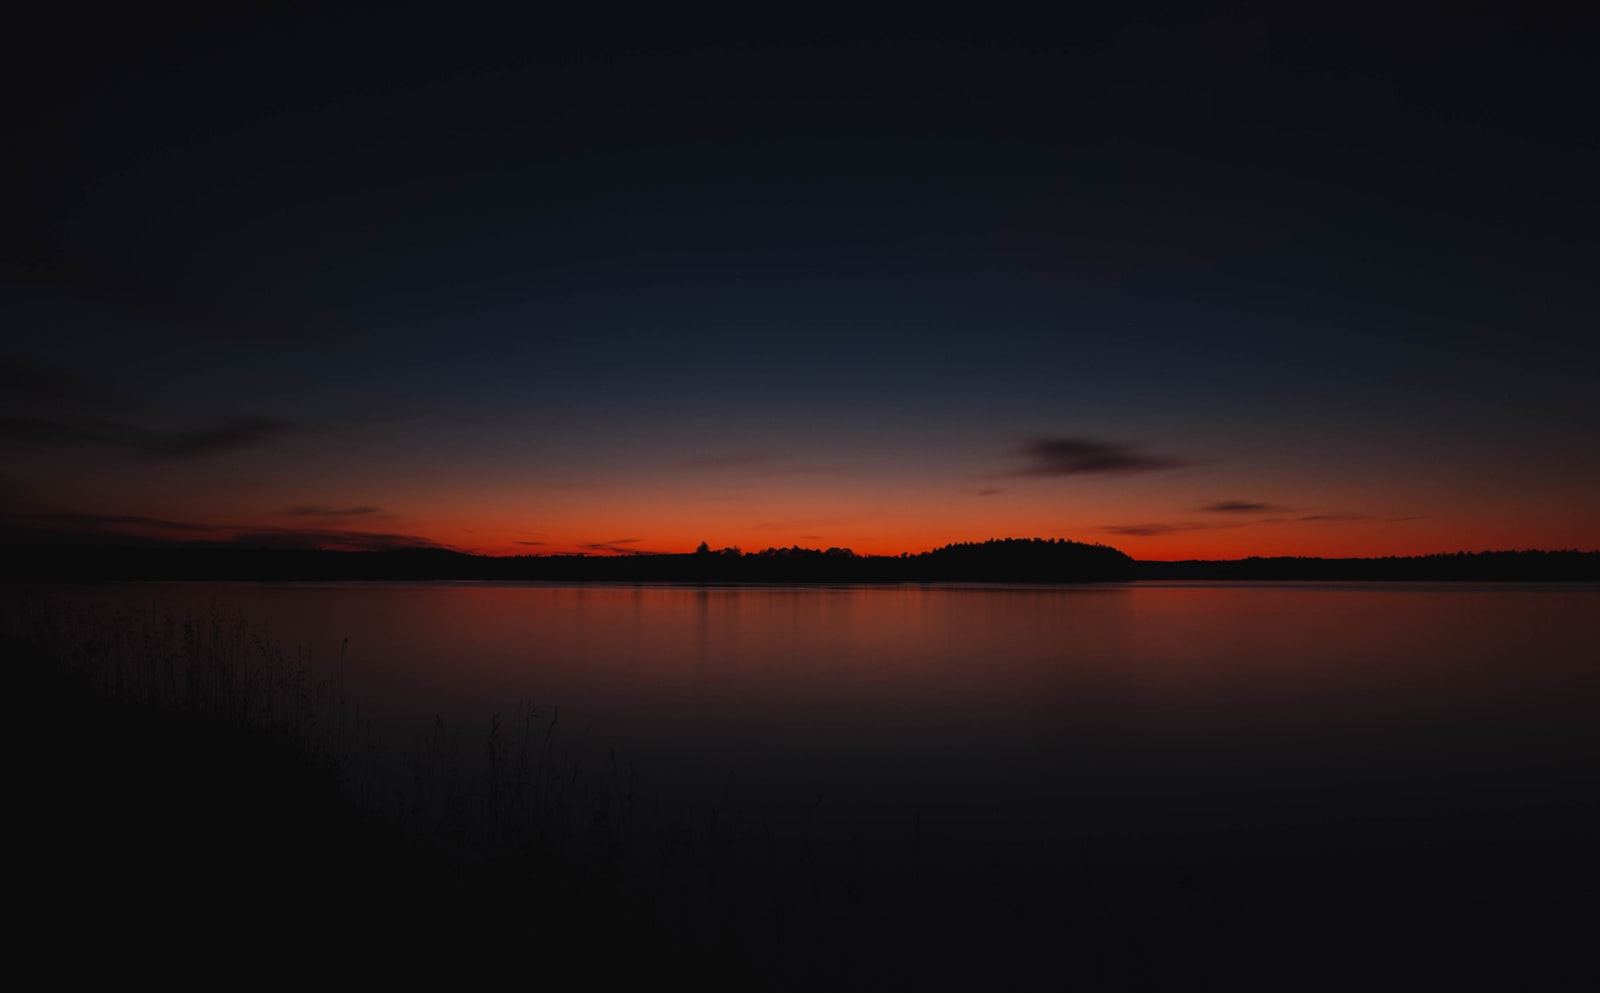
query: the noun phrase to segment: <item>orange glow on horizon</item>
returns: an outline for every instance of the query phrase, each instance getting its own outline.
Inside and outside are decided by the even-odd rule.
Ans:
[[[628,535],[631,541],[613,543],[548,540],[535,546],[504,532],[480,531],[476,543],[438,540],[438,544],[474,554],[508,555],[690,553],[703,541],[715,550],[734,546],[749,554],[773,547],[848,548],[859,555],[897,556],[903,553],[914,554],[952,544],[1002,538],[1055,538],[1114,547],[1139,560],[1174,561],[1193,559],[1224,560],[1252,557],[1288,557],[1355,558],[1534,548],[1596,548],[1553,541],[1507,529],[1502,538],[1484,534],[1479,541],[1462,541],[1445,527],[1421,528],[1375,527],[1356,534],[1342,534],[1303,525],[1299,528],[1265,529],[1231,529],[1228,535],[1179,534],[1147,536],[1100,534],[1088,531],[999,528],[991,530],[904,530],[878,538],[842,535],[811,539],[800,535],[772,532],[761,535],[731,534],[713,527],[651,534],[637,529]]]
[[[365,480],[346,488],[283,476],[249,489],[122,488],[103,506],[79,504],[64,519],[102,522],[92,533],[147,541],[229,543],[289,547],[361,548],[429,545],[486,555],[690,553],[701,543],[756,552],[772,547],[847,548],[862,556],[913,554],[955,543],[1004,538],[1055,538],[1114,547],[1139,560],[1238,559],[1254,556],[1377,557],[1492,550],[1600,548],[1600,525],[1587,510],[1585,492],[1532,495],[1473,494],[1470,504],[1455,492],[1343,489],[1249,478],[1223,486],[1178,479],[1074,483],[1002,481],[992,490],[965,488],[959,480],[861,476],[746,481],[717,488],[669,476],[598,486],[470,486],[447,477]],[[1227,495],[1260,493],[1272,502],[1230,504]],[[304,494],[321,493],[323,502],[313,505]]]

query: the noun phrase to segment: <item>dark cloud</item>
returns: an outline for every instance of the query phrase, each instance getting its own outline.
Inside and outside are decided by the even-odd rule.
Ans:
[[[978,489],[968,488],[963,488],[960,492],[981,497],[995,496],[1004,492],[1003,488],[982,488]]]
[[[208,544],[218,537],[218,531],[203,525],[135,515],[108,515],[42,512],[15,512],[0,514],[0,541],[43,546],[119,546],[150,545],[171,542]]]
[[[628,546],[636,544],[644,539],[636,538],[630,538],[616,539],[608,541],[586,543],[580,546],[584,550],[628,555],[643,554],[658,554],[653,552],[646,552],[640,549]]]
[[[548,542],[542,541],[525,541],[516,541],[515,544],[523,546],[543,546],[548,544]]]
[[[1190,463],[1168,457],[1146,454],[1135,446],[1083,438],[1039,438],[1022,445],[1020,453],[1028,462],[1018,473],[1022,475],[1053,476],[1096,474],[1134,474],[1182,467]]]
[[[21,356],[0,353],[0,393],[5,407],[0,408],[0,442],[46,447],[95,445],[122,450],[137,457],[160,460],[201,458],[257,445],[297,429],[296,423],[263,415],[241,415],[179,428],[152,428],[136,422],[117,409],[131,407],[130,401],[48,364]]]
[[[1231,514],[1282,513],[1286,509],[1272,503],[1238,500],[1229,500],[1207,504],[1197,509],[1201,512]]]
[[[373,515],[381,513],[380,508],[369,506],[358,506],[341,508],[318,505],[299,505],[289,508],[286,512],[286,516],[297,517],[343,518]]]
[[[1104,526],[1099,529],[1104,532],[1124,536],[1147,537],[1201,530],[1236,529],[1248,526],[1250,522],[1232,521],[1224,523],[1214,522],[1181,522],[1160,522]]]
[[[111,419],[64,414],[56,416],[0,416],[0,441],[40,446],[100,445],[121,449],[140,457],[159,460],[178,460],[207,457],[257,445],[294,430],[297,425],[287,420],[257,416],[241,416],[182,430],[161,431]]]
[[[228,530],[217,526],[138,515],[116,515],[62,512],[10,513],[3,518],[8,529],[57,534],[80,534],[88,536],[106,532],[126,533],[131,529],[135,531],[174,531],[189,534],[218,534]]]
[[[1289,508],[1265,502],[1242,500],[1225,500],[1196,507],[1197,512],[1219,516],[1221,520],[1215,519],[1202,522],[1160,522],[1104,526],[1100,529],[1107,533],[1132,537],[1149,537],[1205,529],[1240,528],[1254,525],[1286,523],[1291,521],[1312,522],[1341,522],[1367,520],[1365,515],[1337,513],[1320,513],[1295,516],[1282,516],[1291,512]],[[1259,514],[1274,514],[1279,516],[1248,518]]]
[[[146,457],[160,459],[184,459],[208,456],[254,446],[292,431],[296,425],[288,421],[275,418],[255,416],[244,416],[232,418],[202,427],[155,437],[142,446],[142,452]]]
[[[1107,533],[1125,536],[1157,536],[1186,531],[1203,529],[1206,525],[1150,523],[1144,524],[1103,526],[1100,530]]]
[[[443,546],[433,540],[415,535],[330,528],[289,528],[207,524],[146,516],[60,512],[0,514],[0,534],[13,540],[51,544],[93,544],[110,545],[178,543],[187,546],[240,548],[374,550]]]
[[[230,546],[244,548],[323,549],[347,551],[379,551],[412,548],[439,548],[448,547],[428,538],[408,534],[329,529],[264,528],[237,532],[224,543]]]

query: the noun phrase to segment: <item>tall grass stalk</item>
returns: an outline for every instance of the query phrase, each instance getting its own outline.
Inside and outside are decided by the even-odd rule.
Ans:
[[[661,934],[663,918],[721,964],[700,963],[707,977],[730,966],[745,980],[770,969],[773,959],[799,954],[796,911],[777,895],[806,879],[814,923],[826,916],[816,854],[808,842],[783,859],[762,826],[745,829],[738,806],[729,796],[705,818],[654,811],[641,819],[639,779],[633,764],[608,747],[603,765],[585,767],[588,732],[568,733],[560,710],[522,701],[511,712],[491,714],[479,737],[448,726],[440,716],[395,752],[376,738],[373,723],[347,694],[339,674],[349,643],[341,642],[339,665],[321,665],[308,649],[284,650],[267,625],[253,625],[239,612],[216,604],[184,613],[122,609],[32,594],[0,603],[0,640],[44,664],[88,698],[249,732],[300,758],[336,781],[346,812],[364,826],[370,847],[404,860],[395,870],[435,894],[517,908],[508,919],[535,918],[534,928],[598,927],[629,935]],[[734,949],[752,933],[759,948]]]

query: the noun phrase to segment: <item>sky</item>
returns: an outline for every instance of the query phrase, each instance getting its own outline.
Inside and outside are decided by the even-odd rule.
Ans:
[[[138,11],[28,23],[29,58],[7,68],[12,176],[0,197],[0,536],[23,541],[170,541],[340,549],[430,545],[491,554],[668,552],[798,545],[891,554],[996,537],[1050,537],[1111,544],[1141,559],[1412,554],[1510,548],[1600,548],[1600,316],[1595,285],[1600,133],[1593,125],[1593,24],[1458,3],[1412,14],[1262,10],[1076,10],[1053,24],[747,23],[508,21],[328,5],[315,14]]]

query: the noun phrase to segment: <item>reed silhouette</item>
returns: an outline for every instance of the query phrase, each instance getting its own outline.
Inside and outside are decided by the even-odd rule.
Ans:
[[[626,756],[587,754],[557,711],[524,704],[466,730],[436,723],[407,743],[400,773],[375,761],[371,722],[312,658],[286,650],[235,613],[115,614],[18,596],[0,608],[0,636],[24,705],[12,726],[18,857],[47,870],[25,876],[16,897],[34,912],[20,935],[24,947],[47,947],[68,919],[82,945],[198,981],[236,974],[242,966],[290,978],[315,973],[354,979],[475,978],[523,968],[550,981],[612,986],[680,979],[704,989],[963,988],[1069,968],[1060,983],[1115,988],[1218,982],[1313,986],[1347,983],[1380,969],[1389,977],[1531,979],[1573,964],[1600,880],[1592,843],[1600,814],[1590,801],[1492,811],[1446,809],[1422,820],[1239,826],[1216,833],[1132,832],[973,844],[928,836],[910,816],[903,839],[813,837],[807,824],[828,796],[794,797],[799,826],[779,836],[742,813],[736,798],[667,822],[649,814]],[[1593,756],[1592,735],[1555,728],[1536,752]],[[1338,774],[1373,777],[1402,756],[1383,756]]]
[[[700,976],[708,989],[746,989],[752,984],[739,958],[670,941],[631,865],[638,855],[627,846],[629,789],[619,764],[589,782],[558,730],[558,716],[525,705],[508,721],[494,714],[482,738],[472,742],[440,725],[411,743],[407,775],[398,783],[375,763],[371,725],[334,682],[313,677],[307,656],[287,652],[240,616],[216,610],[189,616],[113,614],[26,598],[0,611],[0,640],[21,702],[11,765],[17,849],[34,869],[12,894],[28,911],[27,942],[54,948],[59,921],[75,921],[76,942],[127,962],[161,959],[167,976],[210,982],[240,967],[289,979],[315,970],[362,978],[500,975],[511,960],[534,960],[547,978],[612,985],[646,981],[662,973]]]

